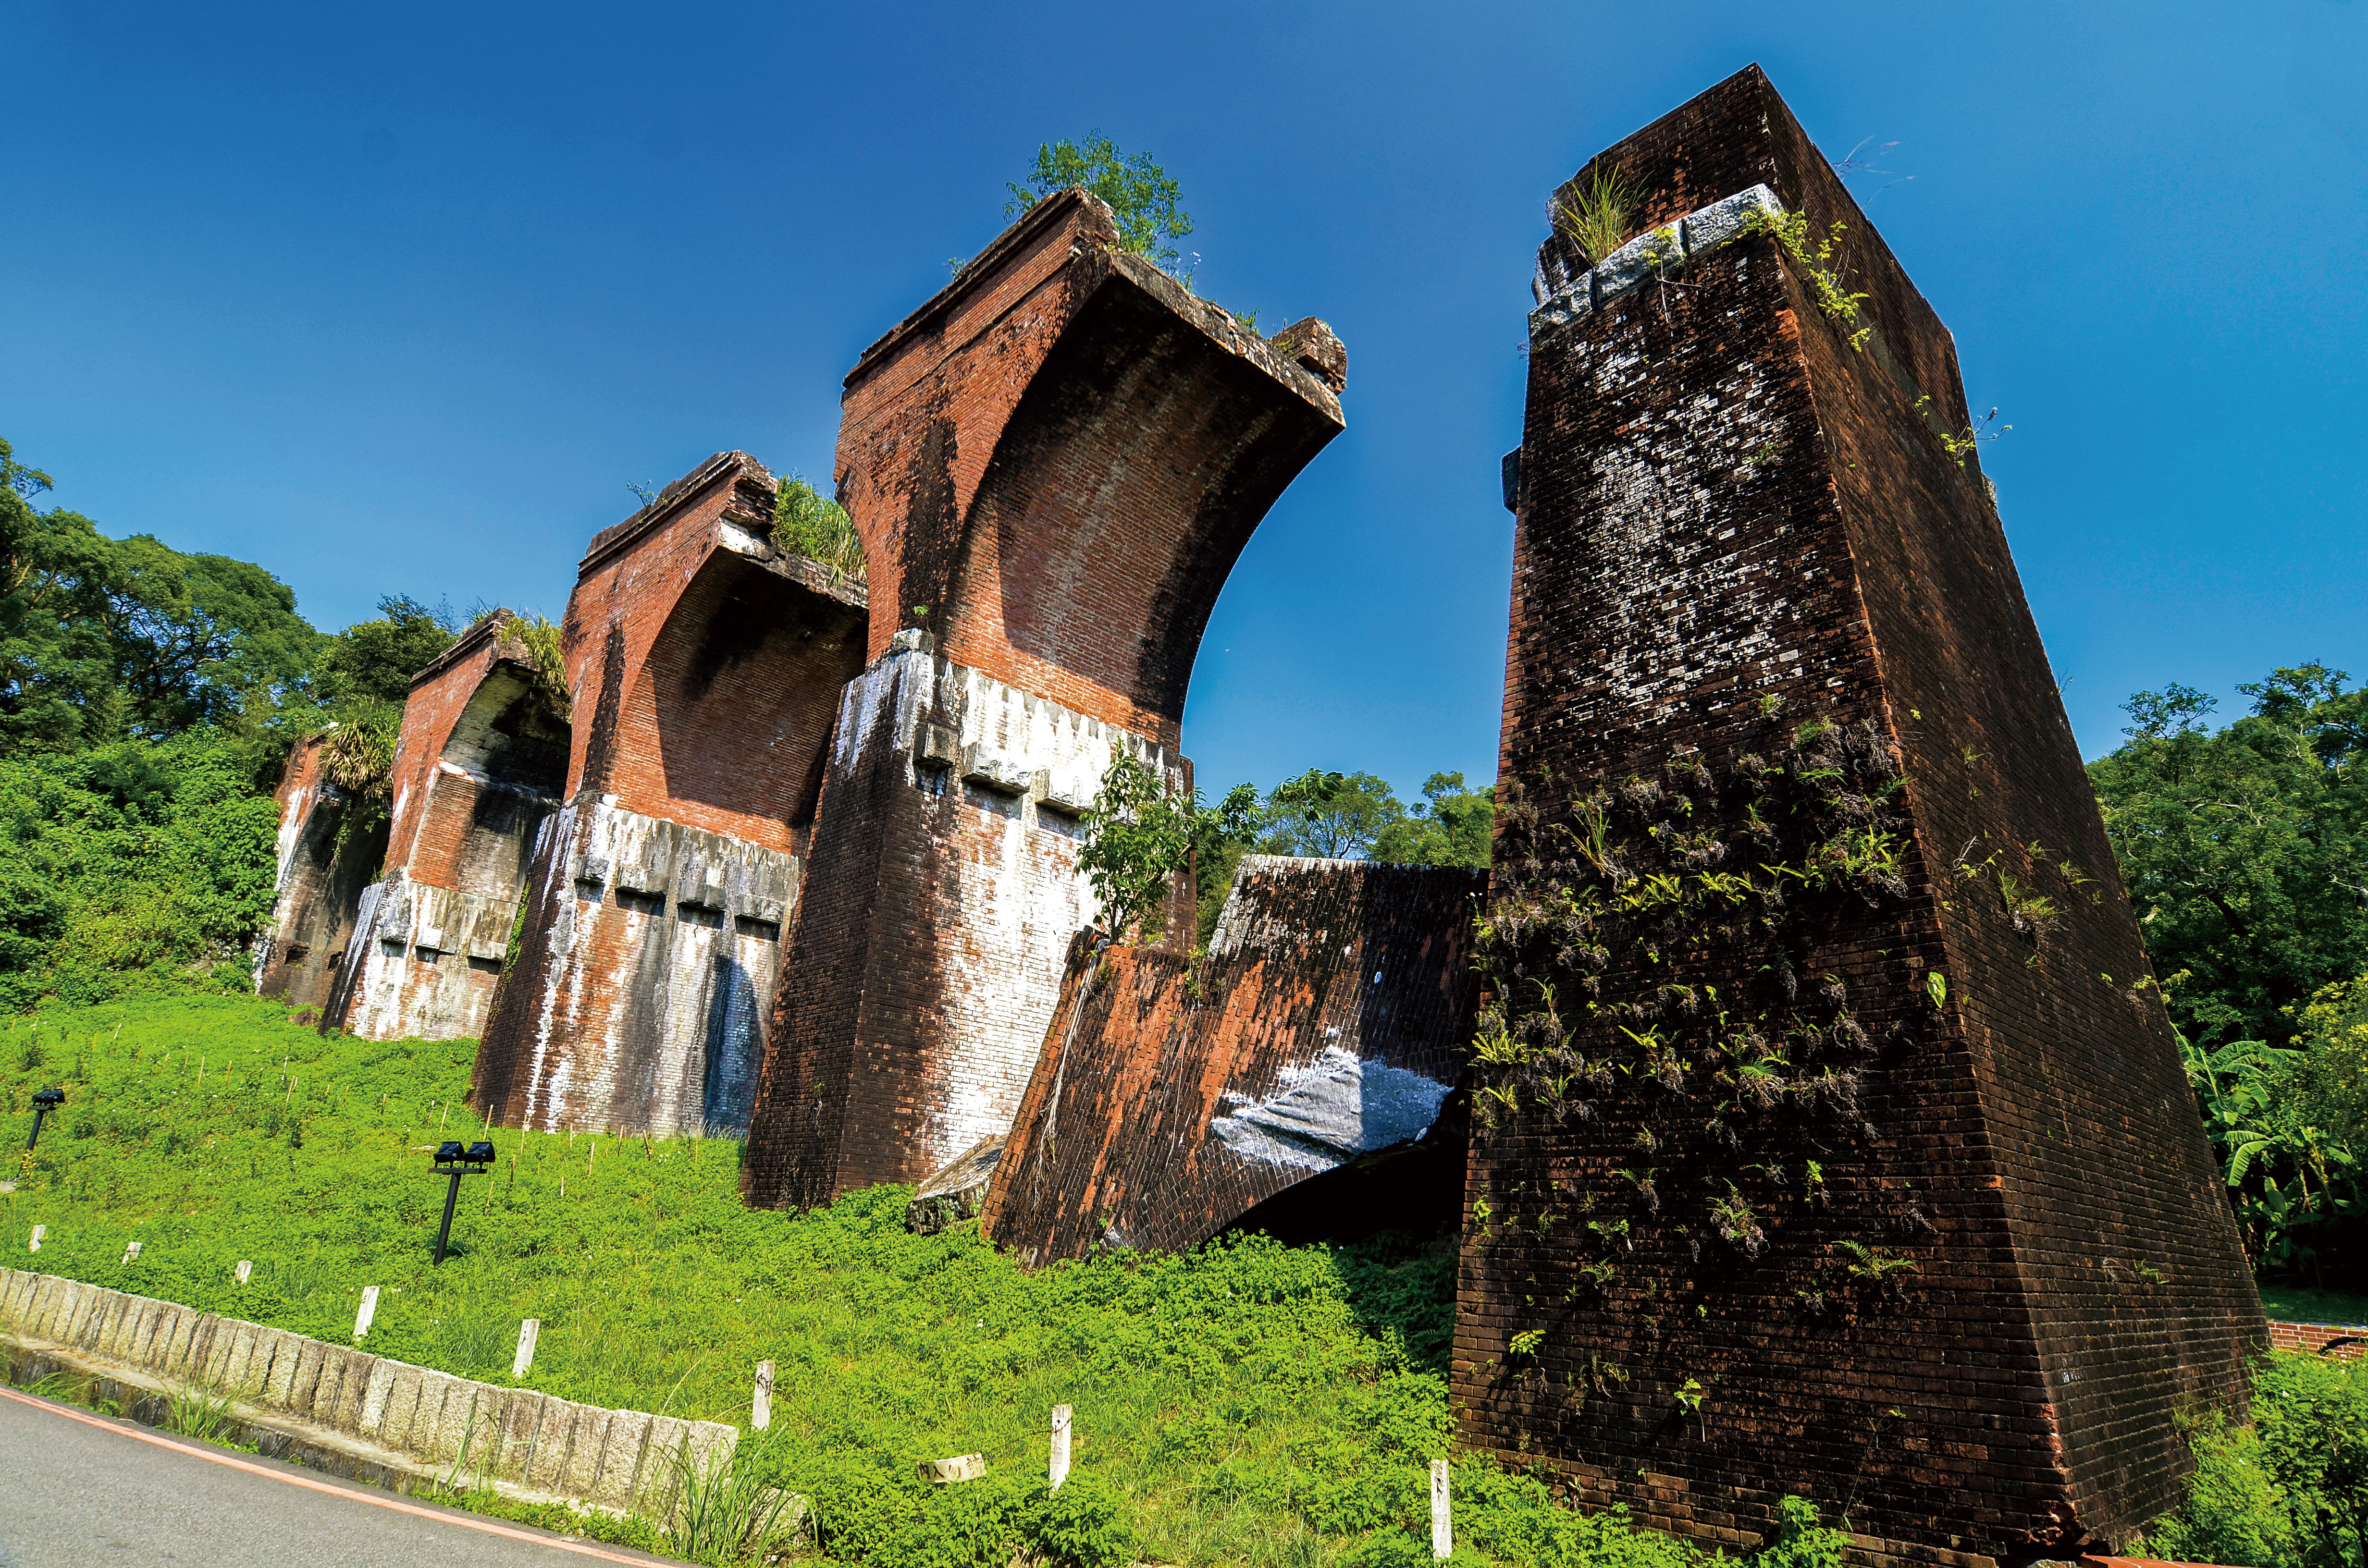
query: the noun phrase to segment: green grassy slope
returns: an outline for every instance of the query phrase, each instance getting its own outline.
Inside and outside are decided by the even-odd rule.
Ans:
[[[253,998],[145,998],[20,1020],[0,1031],[0,1086],[19,1147],[35,1087],[63,1084],[69,1104],[45,1132],[25,1187],[6,1201],[10,1261],[338,1341],[349,1335],[362,1287],[382,1287],[370,1350],[505,1383],[521,1317],[543,1321],[530,1385],[583,1402],[746,1423],[755,1363],[779,1365],[768,1466],[816,1496],[835,1554],[911,1561],[882,1543],[942,1503],[911,1484],[914,1460],[981,1451],[999,1476],[1041,1475],[1050,1406],[1074,1405],[1077,1468],[1130,1498],[1147,1556],[1170,1562],[1384,1561],[1428,1539],[1425,1462],[1449,1451],[1444,1370],[1452,1314],[1452,1244],[1286,1248],[1262,1238],[1184,1256],[1133,1257],[1024,1273],[966,1226],[925,1239],[902,1229],[907,1188],[874,1188],[810,1216],[749,1211],[738,1203],[736,1142],[489,1133],[499,1155],[491,1178],[464,1181],[452,1258],[431,1268],[429,1245],[446,1183],[427,1169],[437,1139],[481,1135],[463,1096],[473,1041],[324,1040]],[[1463,1536],[1511,1561],[1679,1562],[1692,1554],[1674,1544],[1551,1514],[1536,1483],[1458,1462]],[[50,1232],[38,1258],[22,1251],[33,1223]],[[233,1282],[238,1259],[256,1265],[247,1287]]]

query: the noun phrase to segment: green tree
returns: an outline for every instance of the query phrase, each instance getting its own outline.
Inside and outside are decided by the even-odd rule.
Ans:
[[[1173,243],[1192,233],[1191,219],[1178,209],[1179,187],[1148,153],[1123,154],[1110,138],[1096,131],[1079,143],[1065,140],[1040,144],[1034,169],[1025,185],[1010,182],[1007,217],[1030,209],[1042,199],[1071,187],[1083,187],[1103,200],[1112,210],[1122,246],[1171,269],[1179,255]]]
[[[774,529],[775,541],[826,567],[838,577],[860,582],[867,580],[867,564],[861,542],[847,512],[835,500],[824,496],[802,477],[792,474],[780,480],[777,488]]]
[[[2348,676],[2316,665],[2276,671],[2263,683],[2239,687],[2254,699],[2251,713],[2214,733],[2205,727],[2213,699],[2179,685],[2132,698],[2127,744],[2089,767],[2105,822],[2174,1018],[2190,1038],[2203,1043],[2248,1039],[2282,1045],[2294,1033],[2296,1008],[2323,986],[2368,969],[2368,773],[2361,766],[2368,738],[2368,692],[2344,689]]]
[[[0,760],[0,1004],[17,1009],[51,994],[77,1003],[98,1000],[141,983],[243,990],[249,979],[244,954],[273,907],[277,813],[274,801],[253,790],[247,758],[220,733],[199,731],[161,742],[128,738],[73,755],[40,754]]]
[[[1214,810],[1204,806],[1197,795],[1168,788],[1161,778],[1130,753],[1117,752],[1103,777],[1093,806],[1084,815],[1087,843],[1079,858],[1101,903],[1105,926],[1120,937],[1139,926],[1148,934],[1158,930],[1162,905],[1176,874],[1185,869],[1198,839],[1240,835],[1257,803],[1251,786],[1236,786]]]
[[[462,628],[447,603],[431,607],[406,595],[388,595],[378,599],[379,619],[358,622],[326,639],[318,662],[322,699],[334,709],[354,702],[401,704],[406,700],[414,676],[450,646]]]
[[[99,744],[126,733],[160,738],[214,724],[235,727],[302,695],[321,638],[296,612],[293,592],[263,568],[224,556],[177,551],[147,534],[110,540],[80,514],[34,508],[30,498],[51,486],[49,476],[15,461],[11,448],[0,441],[0,744],[10,750],[71,750]]]
[[[1326,858],[1364,858],[1385,832],[1405,818],[1405,811],[1387,781],[1369,773],[1348,774],[1314,768],[1276,787],[1268,796],[1260,817],[1265,831],[1258,846],[1261,852]]]
[[[1386,824],[1375,837],[1369,858],[1379,862],[1483,868],[1490,864],[1495,786],[1468,790],[1463,773],[1433,773],[1423,787],[1424,801],[1408,805],[1403,816]]]
[[[2351,1149],[2368,1149],[2368,974],[2323,987],[2301,1011],[2294,1043],[2302,1054],[2292,1082],[2297,1100],[2296,1114]]]
[[[77,749],[118,732],[123,718],[112,646],[106,629],[108,543],[86,518],[62,509],[37,510],[30,499],[51,486],[51,476],[16,462],[9,443],[0,438],[0,749]]]

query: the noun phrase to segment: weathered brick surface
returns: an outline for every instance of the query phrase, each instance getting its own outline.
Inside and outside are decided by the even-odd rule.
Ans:
[[[980,1139],[1007,1131],[1025,1091],[1055,1003],[1070,937],[1099,913],[1088,881],[1076,872],[1081,812],[1120,748],[1137,756],[1177,788],[1190,788],[1189,763],[1147,741],[945,661],[912,634],[847,688],[803,896],[786,958],[744,1182],[754,1203],[819,1203],[853,1186],[921,1177]]]
[[[751,1202],[810,1204],[865,1182],[914,1178],[1009,1122],[1050,1018],[1069,937],[1093,910],[1074,866],[1075,813],[1087,804],[1113,745],[1128,745],[1190,780],[1175,750],[1192,661],[1213,599],[1248,535],[1282,487],[1338,430],[1344,351],[1312,320],[1266,341],[1117,245],[1107,208],[1077,190],[1039,203],[925,306],[869,349],[848,376],[837,467],[838,492],[864,541],[873,597],[869,669],[848,693],[778,999],[745,1181]]]
[[[588,548],[562,631],[575,712],[563,809],[544,824],[532,851],[517,961],[503,976],[473,1075],[479,1100],[507,1125],[668,1131],[746,1122],[783,922],[793,909],[840,689],[862,665],[864,591],[770,541],[773,477],[741,452],[712,459]]]
[[[1280,491],[1342,426],[1338,388],[1346,362],[1329,331],[1309,320],[1266,341],[1140,258],[1119,251],[1107,208],[1079,190],[1040,202],[923,308],[868,349],[848,378],[837,468],[840,494],[864,539],[878,605],[869,653],[876,660],[900,629],[929,630],[947,659],[1172,747],[1201,630],[1236,556]]]
[[[1255,856],[1245,858],[1203,962],[1165,947],[1103,947],[1087,932],[1073,944],[1064,991],[984,1210],[985,1233],[1031,1264],[1084,1256],[1098,1246],[1190,1248],[1289,1189],[1405,1150],[1434,1134],[1467,1060],[1475,993],[1467,936],[1485,872]]]
[[[1464,1440],[1545,1462],[1588,1502],[1626,1501],[1645,1522],[1710,1540],[1757,1540],[1787,1491],[1847,1515],[1865,1556],[1958,1562],[2122,1541],[2169,1502],[2186,1460],[2174,1409],[2242,1401],[2242,1357],[2265,1336],[2259,1305],[2082,767],[1977,464],[1950,458],[1935,432],[1966,427],[1950,337],[1755,67],[1600,156],[1638,178],[1656,225],[1762,184],[1817,233],[1844,219],[1849,288],[1866,290],[1873,336],[1855,353],[1768,237],[1740,238],[1589,309],[1542,309],[1531,354],[1491,913],[1493,1011],[1505,1024],[1504,1105],[1476,1113],[1453,1384]],[[1588,259],[1557,239],[1541,252],[1541,295],[1565,300]]]
[[[500,974],[536,832],[559,801],[569,747],[566,720],[536,687],[533,654],[518,638],[509,611],[497,609],[482,617],[412,681],[393,760],[388,846],[383,879],[360,895],[355,937],[322,1027],[342,1027],[367,1038],[454,1038],[480,1035]]]
[[[277,892],[272,926],[256,944],[254,962],[257,993],[285,999],[291,1006],[322,1008],[330,1002],[350,939],[359,900],[384,858],[387,838],[383,828],[340,842],[339,829],[347,803],[320,774],[320,750],[325,737],[313,735],[297,743],[274,796],[279,811]]]
[[[2268,1324],[2271,1346],[2276,1349],[2326,1355],[2340,1359],[2352,1359],[2368,1348],[2368,1325],[2299,1323],[2271,1320]]]

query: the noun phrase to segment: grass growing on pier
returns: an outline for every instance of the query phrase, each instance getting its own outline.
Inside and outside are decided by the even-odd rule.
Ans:
[[[1042,1472],[1050,1407],[1075,1406],[1076,1471],[1121,1498],[1145,1558],[1181,1564],[1429,1562],[1426,1461],[1449,1453],[1445,1370],[1452,1313],[1452,1244],[1383,1240],[1351,1247],[1285,1247],[1261,1238],[1197,1253],[1022,1271],[965,1225],[927,1239],[903,1230],[905,1187],[873,1188],[806,1217],[742,1208],[736,1142],[487,1132],[462,1099],[474,1042],[323,1039],[257,999],[167,997],[45,1014],[0,1028],[0,1091],[19,1148],[36,1087],[66,1087],[21,1188],[6,1200],[7,1261],[337,1341],[349,1337],[362,1288],[381,1287],[369,1350],[459,1374],[506,1383],[521,1318],[542,1321],[530,1385],[574,1400],[746,1424],[756,1362],[779,1367],[767,1465],[815,1499],[831,1554],[886,1564],[962,1564],[962,1511],[998,1488],[920,1489],[915,1461],[980,1451],[1001,1485]],[[1459,1534],[1484,1560],[1680,1568],[1699,1554],[1606,1516],[1584,1519],[1552,1509],[1537,1482],[1458,1460]],[[497,1145],[493,1176],[463,1182],[453,1256],[439,1269],[427,1261],[446,1183],[427,1168],[438,1140],[483,1136]],[[49,1229],[39,1256],[23,1251],[35,1223]]]

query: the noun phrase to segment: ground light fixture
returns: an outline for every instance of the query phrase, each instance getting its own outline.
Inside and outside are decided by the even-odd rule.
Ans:
[[[456,1140],[440,1143],[434,1156],[433,1174],[450,1177],[435,1247],[434,1263],[439,1266],[447,1255],[449,1235],[456,1207],[461,1179],[467,1176],[486,1174],[496,1154],[493,1143],[482,1141],[465,1146]]]
[[[63,1090],[53,1087],[35,1092],[32,1097],[34,1119],[23,1159],[25,1172],[30,1171],[34,1150],[46,1115],[62,1107],[64,1098]]]

